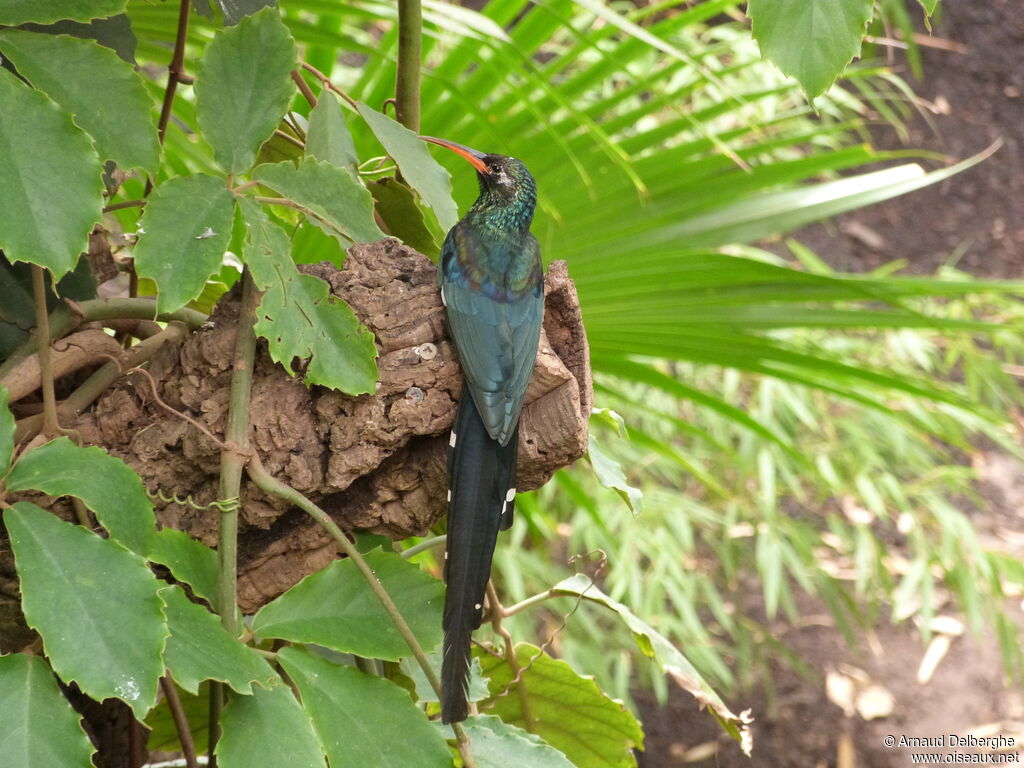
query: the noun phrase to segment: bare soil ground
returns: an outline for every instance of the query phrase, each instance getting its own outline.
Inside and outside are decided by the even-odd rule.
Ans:
[[[767,695],[765,685],[728,698],[733,709],[753,708],[754,759],[746,759],[686,694],[674,694],[664,709],[641,693],[648,749],[638,758],[643,768],[668,768],[685,765],[774,768],[902,768],[912,765],[912,748],[885,747],[886,736],[931,737],[980,733],[1015,737],[1017,745],[1024,743],[1024,693],[1007,686],[997,641],[991,630],[978,638],[969,631],[955,639],[930,680],[920,684],[918,674],[927,646],[914,624],[889,625],[884,610],[882,624],[862,647],[850,648],[823,608],[809,601],[802,607],[807,620],[803,626],[778,625],[771,628],[815,670],[808,678],[779,663],[771,672],[773,695]],[[1024,279],[1024,7],[1019,0],[943,0],[944,16],[934,29],[934,37],[954,43],[955,51],[928,47],[923,49],[926,79],[914,88],[937,112],[911,121],[909,146],[937,151],[956,159],[967,158],[1001,138],[1003,146],[993,158],[951,181],[805,229],[798,237],[839,270],[863,272],[900,258],[909,260],[908,271],[927,274],[948,262],[979,276]],[[987,544],[1024,559],[1024,486],[1018,464],[997,454],[982,453],[977,456],[983,479],[979,488],[988,504],[968,511]],[[831,670],[862,678],[861,689],[873,682],[893,695],[891,715],[870,720],[843,711],[826,694],[826,676]],[[876,134],[877,145],[898,148],[896,136],[884,130]]]

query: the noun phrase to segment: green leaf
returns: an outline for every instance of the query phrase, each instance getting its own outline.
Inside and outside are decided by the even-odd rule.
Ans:
[[[808,2],[804,0],[748,0],[747,13],[752,23],[753,36],[758,41],[763,56],[769,59],[784,73],[796,78],[811,99],[827,90],[851,60],[860,53],[862,39],[872,16],[872,0],[830,0],[826,2]]]
[[[310,112],[306,143],[306,155],[354,172],[359,162],[353,140],[343,116],[340,105],[332,91],[324,89],[320,94],[316,105]]]
[[[405,180],[434,212],[441,227],[446,231],[458,221],[458,212],[452,196],[450,177],[447,171],[434,160],[423,141],[415,134],[399,123],[360,102],[357,106],[359,112],[382,145],[398,166]]]
[[[87,23],[68,20],[62,20],[50,25],[26,24],[20,27],[28,31],[54,35],[69,35],[83,39],[94,40],[101,45],[115,51],[119,57],[134,66],[137,42],[129,17],[125,12],[111,17],[94,19]]]
[[[18,502],[4,512],[4,519],[10,538],[22,591],[22,605],[27,623],[41,634],[45,653],[61,680],[77,682],[81,690],[96,701],[115,696],[128,704],[139,719],[156,703],[158,681],[164,670],[162,655],[168,633],[155,580],[142,558],[76,525],[69,524],[29,502]]]
[[[100,218],[103,201],[102,168],[88,136],[73,124],[71,117],[41,93],[26,87],[7,71],[0,70],[0,180],[4,201],[0,207],[0,246],[9,261],[26,261],[49,269],[58,279],[73,268],[81,252],[87,249],[89,232]]]
[[[938,5],[939,0],[918,0],[920,4],[925,11],[928,17],[934,16]]]
[[[170,586],[159,591],[165,607],[170,635],[167,641],[164,660],[174,679],[182,688],[197,695],[201,681],[211,679],[225,683],[240,694],[251,694],[253,681],[267,687],[279,677],[258,652],[235,639],[225,630],[219,618],[203,607],[191,602],[180,587]]]
[[[0,0],[0,24],[13,26],[27,22],[50,23],[65,19],[80,21],[88,21],[94,18],[106,17],[124,12],[128,0]]]
[[[643,745],[643,732],[639,723],[621,702],[614,701],[601,691],[592,678],[579,676],[565,661],[555,660],[533,645],[520,643],[516,648],[517,663],[521,671],[521,683],[512,684],[516,676],[505,659],[484,653],[479,655],[484,674],[490,678],[491,699],[483,706],[506,722],[521,727],[526,727],[520,696],[520,684],[524,686],[532,717],[531,730],[549,744],[562,752],[577,768],[607,768],[637,765],[632,750]]]
[[[646,656],[654,658],[664,673],[696,698],[701,707],[707,707],[729,734],[738,741],[746,754],[750,756],[750,742],[749,718],[742,714],[738,716],[732,713],[719,696],[707,683],[689,660],[667,639],[638,617],[627,607],[604,593],[585,574],[577,574],[555,585],[552,589],[552,593],[576,596],[601,605],[615,612],[631,631],[640,649]]]
[[[80,723],[80,717],[60,691],[46,662],[41,658],[20,654],[0,655],[0,710],[5,714],[0,721],[0,750],[5,764],[22,768],[54,768],[58,766],[88,766],[94,750]]]
[[[169,568],[175,579],[189,584],[195,594],[213,604],[216,600],[218,573],[218,559],[216,551],[194,539],[185,532],[170,528],[162,528],[150,538],[148,551],[146,555],[147,560],[164,565]]]
[[[427,226],[421,209],[416,205],[415,197],[409,188],[389,176],[369,183],[368,187],[376,205],[376,209],[391,235],[398,238],[407,245],[428,256],[436,258],[440,249],[433,235]]]
[[[252,629],[259,637],[284,639],[302,643],[314,643],[339,651],[370,658],[396,660],[411,655],[411,651],[353,561],[345,559],[333,562],[324,569],[305,578],[294,587],[261,609],[253,619]],[[444,592],[442,583],[397,555],[376,550],[365,555],[365,559],[392,598],[422,647],[428,652],[435,648],[441,641],[440,618]]]
[[[563,753],[546,743],[536,735],[504,722],[495,715],[470,717],[462,724],[470,741],[470,750],[478,768],[508,768],[512,766],[528,766],[532,768],[573,768],[573,765]]]
[[[15,421],[14,416],[9,407],[9,394],[6,388],[0,385],[0,479],[6,475],[12,459],[15,443]]]
[[[287,686],[281,685],[270,689],[254,688],[251,696],[233,696],[224,710],[221,721],[222,733],[215,750],[219,767],[228,768],[324,768],[325,764],[321,749],[309,718],[303,711]]]
[[[197,119],[205,137],[212,147],[218,163],[229,173],[241,173],[253,166],[259,146],[271,136],[285,112],[294,92],[290,74],[296,63],[295,45],[277,10],[269,8],[245,18],[236,26],[222,30],[208,46],[201,62],[195,84]]]
[[[373,218],[373,202],[368,190],[345,169],[314,159],[307,159],[297,166],[290,162],[260,165],[253,171],[253,178],[274,189],[290,200],[309,210],[313,215],[306,213],[308,220],[327,233],[352,242],[373,242],[384,237]]]
[[[7,482],[8,489],[13,491],[35,489],[53,496],[71,495],[80,498],[114,539],[137,554],[146,555],[156,524],[152,504],[138,475],[120,459],[109,454],[99,447],[81,447],[62,437],[35,448],[21,457],[12,470]]]
[[[278,658],[299,692],[303,709],[310,716],[331,765],[372,766],[376,768],[405,768],[409,766],[447,768],[451,767],[451,758],[443,737],[411,699],[406,691],[389,681],[365,674],[352,667],[341,666],[302,650],[286,647],[279,652]]]
[[[0,51],[13,62],[19,73],[72,115],[80,127],[93,137],[100,159],[114,161],[125,171],[138,167],[155,174],[159,159],[159,147],[152,102],[140,77],[110,49],[89,41],[72,37],[44,35],[16,30],[0,30]],[[101,82],[103,107],[97,109],[95,88]]]
[[[375,362],[377,352],[372,333],[363,327],[347,304],[330,295],[328,285],[317,277],[299,273],[290,259],[288,238],[282,229],[271,221],[255,203],[242,200],[242,210],[249,229],[243,254],[257,285],[266,289],[257,313],[256,333],[267,340],[271,357],[294,375],[292,364],[295,357],[312,358],[306,370],[305,382],[334,388],[353,394],[374,392],[378,374]]]
[[[635,515],[642,511],[643,495],[642,491],[630,485],[620,464],[606,454],[599,447],[593,434],[589,435],[588,459],[594,472],[602,486],[614,490],[626,503]]]
[[[149,199],[141,223],[143,232],[135,249],[135,261],[138,275],[152,280],[158,285],[157,308],[159,312],[175,311],[200,295],[208,278],[220,270],[222,258],[230,238],[235,199],[222,180],[202,173],[187,178],[175,177],[159,185]]]

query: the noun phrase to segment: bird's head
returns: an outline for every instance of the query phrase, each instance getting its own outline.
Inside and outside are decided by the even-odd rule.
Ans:
[[[532,218],[533,211],[536,201],[536,187],[534,179],[524,164],[519,159],[499,154],[483,153],[460,144],[446,140],[422,135],[424,140],[446,148],[461,156],[476,169],[481,193],[476,206],[491,208],[502,207],[514,207],[521,210],[528,220]]]

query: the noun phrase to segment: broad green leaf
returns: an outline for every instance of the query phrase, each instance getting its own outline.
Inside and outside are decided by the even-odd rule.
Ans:
[[[22,456],[11,471],[6,485],[12,491],[34,489],[55,496],[71,495],[80,498],[114,539],[137,554],[145,556],[156,526],[152,504],[138,475],[120,459],[97,447],[81,447],[62,437],[35,448]]]
[[[12,61],[22,76],[73,115],[78,125],[93,137],[100,159],[114,161],[125,171],[138,167],[154,174],[160,157],[152,102],[140,77],[113,51],[90,41],[71,37],[46,35],[16,30],[0,30],[0,52]],[[97,83],[102,83],[103,108],[97,109],[95,88]]]
[[[325,768],[324,758],[310,719],[293,696],[289,687],[280,685],[269,689],[256,687],[250,696],[233,696],[224,710],[221,721],[222,733],[215,750],[219,767],[229,768]]]
[[[528,766],[532,768],[573,768],[573,765],[563,753],[546,743],[538,736],[505,722],[493,715],[483,715],[470,718],[463,723],[463,727],[470,740],[470,750],[478,768],[509,768],[513,766]]]
[[[256,165],[267,163],[274,163],[282,161],[299,162],[305,155],[304,148],[301,142],[301,137],[290,123],[287,118],[279,122],[278,127],[270,137],[262,143],[257,154]]]
[[[81,252],[87,249],[89,232],[100,218],[103,202],[102,167],[88,136],[74,125],[70,116],[40,92],[30,89],[5,70],[0,70],[0,178],[3,200],[0,210],[0,247],[9,261],[26,261],[49,269],[58,279],[73,268]]]
[[[368,675],[352,667],[341,666],[303,650],[287,647],[279,652],[279,660],[298,690],[304,711],[310,716],[331,765],[373,766],[377,768],[405,768],[409,766],[446,768],[451,766],[451,758],[443,737],[404,690],[388,680]]]
[[[520,682],[512,684],[516,676],[505,659],[478,653],[485,676],[490,678],[489,686],[492,697],[482,708],[499,716],[504,722],[520,727],[528,727],[547,743],[561,752],[578,768],[604,768],[636,766],[633,747],[642,747],[643,733],[639,723],[623,704],[610,698],[599,689],[593,678],[580,676],[566,662],[552,658],[532,644],[518,644],[516,648],[517,663],[521,671]],[[524,687],[532,720],[528,726],[523,715],[520,686]]]
[[[270,7],[246,18],[236,26],[222,30],[206,48],[195,84],[196,116],[205,137],[212,147],[218,163],[229,173],[241,173],[253,166],[259,146],[273,133],[286,110],[294,92],[290,74],[296,63],[295,45],[277,10]]]
[[[139,276],[153,280],[158,285],[157,308],[159,312],[175,311],[200,295],[208,278],[220,270],[222,258],[230,238],[234,211],[234,198],[222,179],[202,174],[196,174],[190,177],[175,177],[157,186],[149,199],[141,221],[142,231],[135,249],[135,262]]]
[[[88,21],[94,18],[106,17],[124,12],[128,0],[0,0],[0,24],[12,26],[27,22],[50,23],[65,19],[80,21]]]
[[[216,551],[196,540],[183,531],[165,527],[157,532],[150,538],[148,551],[146,555],[147,560],[164,565],[169,568],[175,579],[187,583],[196,595],[214,604],[217,594],[218,560]]]
[[[333,562],[324,569],[305,578],[294,587],[261,609],[253,619],[252,629],[259,637],[284,639],[302,643],[315,643],[335,650],[365,657],[394,660],[411,655],[411,651],[353,561],[345,559]],[[434,649],[441,641],[440,620],[444,589],[441,582],[395,554],[377,550],[366,554],[365,559],[391,597],[422,647],[428,652]]]
[[[159,592],[164,604],[170,636],[167,641],[164,660],[174,679],[182,688],[197,695],[201,681],[209,679],[224,682],[240,694],[251,694],[253,681],[268,687],[278,676],[258,652],[232,637],[224,628],[219,618],[202,606],[191,602],[180,587],[170,586]]]
[[[746,754],[750,757],[750,743],[749,718],[742,714],[738,716],[732,713],[719,696],[707,683],[689,660],[667,639],[648,624],[640,619],[626,606],[602,592],[588,576],[577,574],[553,586],[552,593],[576,596],[601,605],[615,612],[632,632],[639,648],[645,655],[654,659],[666,675],[696,698],[701,707],[707,707],[723,726],[741,745]]]
[[[80,39],[94,40],[101,45],[115,51],[119,57],[134,66],[137,41],[131,25],[131,21],[125,12],[111,17],[94,19],[87,23],[68,20],[62,20],[50,25],[28,24],[20,27],[28,31],[54,35],[69,35]]]
[[[390,234],[421,253],[434,258],[439,254],[439,246],[426,224],[421,210],[416,204],[414,195],[409,188],[389,176],[369,183],[368,187],[376,205],[376,209]]]
[[[796,78],[811,99],[828,89],[850,61],[860,53],[862,40],[872,16],[872,0],[830,0],[826,2],[809,2],[805,0],[749,0],[747,11],[752,23],[753,36],[758,41],[763,56],[769,59],[784,73]]]
[[[329,294],[329,286],[317,277],[299,273],[290,259],[288,237],[279,226],[271,222],[259,207],[250,201],[241,201],[248,231],[243,255],[258,286],[266,289],[257,313],[256,333],[267,340],[271,357],[294,375],[292,364],[295,357],[312,358],[306,370],[306,382],[334,388],[353,394],[374,392],[378,374],[375,361],[377,353],[372,334],[361,325],[348,305]]]
[[[13,456],[15,441],[15,417],[9,408],[9,397],[7,389],[0,385],[0,479],[6,475]]]
[[[359,162],[353,140],[343,116],[340,105],[332,91],[325,89],[320,93],[316,106],[310,111],[306,143],[306,155],[354,172]]]
[[[423,141],[415,134],[396,121],[360,102],[358,108],[360,114],[389,155],[394,159],[405,180],[434,212],[444,232],[451,228],[458,221],[458,212],[452,196],[449,173],[433,159]]]
[[[614,490],[626,503],[635,515],[642,511],[643,494],[641,490],[630,485],[620,464],[606,454],[598,445],[594,434],[589,434],[588,458],[594,472],[602,486]]]
[[[281,193],[284,197],[302,206],[309,221],[327,233],[351,242],[373,242],[384,237],[373,218],[373,201],[367,189],[346,170],[311,157],[297,166],[290,162],[260,165],[253,171],[253,178]]]
[[[66,682],[76,681],[83,692],[98,701],[111,697],[122,699],[140,719],[155,704],[159,679],[163,672],[162,655],[168,632],[157,590],[159,585],[142,558],[103,538],[60,519],[29,502],[18,502],[4,512],[4,519],[10,538],[22,591],[22,605],[27,623],[41,635],[45,652],[57,674]]]
[[[47,664],[42,658],[20,654],[0,655],[0,712],[4,713],[0,723],[0,754],[5,765],[21,768],[53,768],[67,766],[89,766],[94,749],[80,723],[80,717],[60,691]]]

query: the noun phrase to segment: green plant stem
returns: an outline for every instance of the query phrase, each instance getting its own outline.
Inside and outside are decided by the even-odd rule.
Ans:
[[[51,351],[51,338],[46,300],[45,274],[42,267],[34,264],[31,266],[36,320],[41,383],[44,408],[42,424],[43,433],[48,437],[56,437],[60,432],[60,426],[57,414]]]
[[[446,543],[446,535],[439,536],[424,540],[400,553],[403,558],[409,559],[422,552],[431,549],[439,547]]]
[[[317,99],[309,85],[303,77],[300,71],[297,69],[291,72],[291,76],[297,87],[311,108],[317,106]]]
[[[81,324],[86,322],[128,319],[155,320],[163,322],[181,321],[192,328],[198,328],[207,320],[207,316],[195,310],[184,308],[168,313],[157,313],[155,300],[147,298],[121,298],[117,299],[95,299],[78,302],[66,300],[48,316],[48,327],[51,342],[64,336]],[[38,327],[29,337],[0,367],[0,379],[4,378],[15,366],[27,357],[40,351]]]
[[[488,581],[487,588],[487,593],[492,625],[495,632],[504,639],[505,651],[505,658],[513,675],[511,685],[515,684],[525,725],[527,732],[537,733],[537,723],[533,716],[525,680],[522,675],[523,671],[518,662],[513,639],[510,632],[503,625],[503,620],[508,614],[500,602],[495,588],[492,581]]]
[[[172,715],[187,768],[199,768],[194,741],[188,721],[173,681],[169,672],[164,676],[160,678],[160,684]]]
[[[252,454],[247,465],[247,471],[251,480],[266,493],[278,496],[290,502],[304,511],[320,524],[336,542],[343,553],[353,560],[414,655],[432,689],[440,696],[440,682],[420,645],[392,599],[365,560],[353,544],[327,513],[295,489],[276,479],[265,470],[257,455]],[[476,768],[475,762],[468,749],[469,741],[461,724],[456,723],[452,725],[460,753],[467,768]]]
[[[420,132],[420,85],[422,49],[422,17],[421,0],[398,0],[398,43],[395,105],[397,121],[416,134]]]
[[[357,109],[357,104],[356,100],[343,90],[334,85],[326,75],[308,62],[302,61],[301,67],[316,76],[321,82],[322,87],[326,88],[334,92],[346,101],[353,109]]]
[[[242,478],[249,449],[249,413],[256,340],[254,328],[260,295],[247,268],[242,275],[242,297],[236,332],[225,439],[226,449],[222,450],[218,497],[222,501],[239,498]],[[237,618],[237,557],[238,505],[224,505],[219,514],[217,607],[223,627],[235,638],[239,633]],[[223,685],[215,683],[211,687],[210,713],[210,753],[211,757],[219,734],[219,713],[223,704],[225,692]]]
[[[326,219],[309,208],[286,198],[280,198],[261,196],[253,196],[253,200],[262,204],[271,205],[278,205],[292,208],[301,212],[307,216],[320,222],[325,226],[342,237],[351,242],[355,242],[349,234],[339,229]]]
[[[503,609],[503,616],[512,616],[528,608],[552,598],[562,596],[567,596],[550,589],[546,591],[533,596],[511,606]]]

